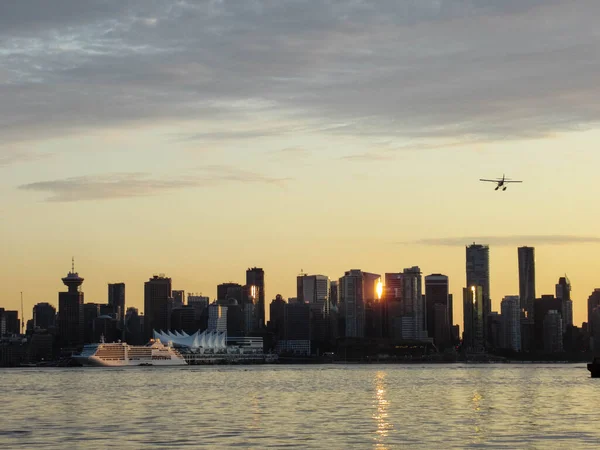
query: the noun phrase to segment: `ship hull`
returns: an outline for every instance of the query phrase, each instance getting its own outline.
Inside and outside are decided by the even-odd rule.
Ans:
[[[128,367],[151,366],[183,366],[188,365],[184,359],[158,360],[117,360],[107,361],[94,356],[87,357],[75,356],[72,358],[84,366],[101,367]]]

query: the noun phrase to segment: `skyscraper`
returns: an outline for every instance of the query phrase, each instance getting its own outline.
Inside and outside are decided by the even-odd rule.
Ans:
[[[533,247],[518,247],[518,254],[519,286],[520,307],[522,312],[521,319],[521,347],[523,351],[530,351],[534,349],[535,345],[535,334],[539,332],[543,323],[543,317],[538,318],[540,323],[536,325],[535,308],[536,291],[535,286],[535,252]]]
[[[371,274],[355,269],[345,272],[344,276],[340,279],[338,284],[341,312],[345,319],[345,337],[365,337],[365,303],[367,299],[371,299],[375,297],[375,285],[373,278],[379,279],[379,275]],[[368,292],[370,285],[374,292]]]
[[[310,275],[304,274],[297,277],[297,300],[301,303],[308,303],[312,305],[317,305],[325,310],[328,310],[330,289],[330,281],[328,277],[324,275]]]
[[[263,329],[265,326],[265,288],[264,269],[255,267],[247,269],[246,274],[246,285],[248,288],[249,296],[252,300],[253,308],[253,314],[252,314],[254,323],[253,326],[254,329]]]
[[[463,346],[467,351],[479,352],[483,351],[485,346],[484,335],[484,321],[483,312],[484,308],[483,295],[483,287],[473,285],[463,289],[463,305],[464,323]]]
[[[568,328],[573,326],[573,303],[571,297],[571,285],[569,280],[566,276],[564,277],[560,277],[557,285],[556,286],[556,297],[562,301],[562,315],[563,333],[567,331]]]
[[[466,282],[468,287],[476,286],[480,286],[482,290],[482,308],[484,324],[483,332],[484,342],[487,342],[486,335],[486,324],[487,318],[491,312],[490,285],[489,247],[486,245],[480,245],[474,243],[466,248]]]
[[[556,310],[549,310],[543,320],[543,348],[545,353],[551,353],[562,352],[563,350],[562,318],[560,312]]]
[[[596,336],[600,337],[600,331],[597,326],[594,325],[593,314],[595,309],[600,306],[600,288],[596,288],[588,298],[588,307],[587,311],[588,321],[588,329],[591,336]]]
[[[448,343],[450,337],[451,311],[448,277],[441,274],[433,274],[425,277],[425,296],[427,324],[427,332],[429,337],[433,337],[436,345],[444,345]],[[442,316],[440,307],[436,307],[436,305],[442,305],[445,309],[447,315]],[[441,321],[443,323],[435,323]]]
[[[536,298],[535,277],[535,251],[533,247],[518,247],[518,254],[519,280],[519,293],[521,304],[521,310],[525,312],[525,317],[534,320],[534,303]]]
[[[212,331],[227,332],[227,318],[228,306],[222,306],[216,303],[214,303],[208,306],[208,331]]]
[[[509,349],[517,352],[521,350],[521,313],[520,300],[519,296],[505,296],[501,303],[501,311],[503,331],[502,330],[503,341],[503,348]]]
[[[59,310],[58,314],[60,343],[62,347],[76,347],[82,345],[84,341],[84,320],[83,313],[84,295],[81,291],[81,286],[84,280],[75,272],[73,263],[72,269],[66,277],[62,278],[63,283],[68,287],[68,292],[59,292]]]
[[[419,266],[414,266],[403,270],[402,297],[404,312],[402,320],[402,339],[420,339],[427,338],[427,321],[424,300],[422,293],[422,275]]]
[[[55,326],[56,320],[56,310],[54,306],[48,303],[37,303],[33,308],[33,322],[34,328],[41,329],[48,329]]]
[[[157,331],[161,330],[167,332],[170,328],[170,318],[173,304],[172,291],[172,279],[163,275],[155,275],[146,282],[144,288],[144,332],[148,340],[153,337],[153,329]]]
[[[174,290],[172,291],[173,303],[173,307],[180,307],[184,306],[185,300],[185,294],[184,290]]]
[[[108,284],[108,303],[111,307],[113,312],[120,321],[122,323],[124,320],[126,311],[125,306],[125,283],[115,283],[113,284]]]

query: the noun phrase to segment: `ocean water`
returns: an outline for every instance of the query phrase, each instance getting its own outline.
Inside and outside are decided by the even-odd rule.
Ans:
[[[0,448],[138,449],[143,448],[255,448],[382,449],[405,448],[417,449],[476,448],[600,448],[600,379],[591,379],[584,364],[514,365],[454,365],[400,365],[228,366],[169,368],[88,368],[0,369]]]

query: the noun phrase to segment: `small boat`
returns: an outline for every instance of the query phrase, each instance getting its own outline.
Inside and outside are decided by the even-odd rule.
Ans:
[[[593,378],[600,378],[600,357],[595,357],[592,363],[588,363],[586,368],[590,371],[592,379]]]

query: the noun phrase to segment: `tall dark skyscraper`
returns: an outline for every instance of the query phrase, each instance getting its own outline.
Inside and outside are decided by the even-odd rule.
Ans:
[[[265,287],[264,272],[262,268],[253,267],[255,268],[249,268],[246,272],[246,285],[248,289],[248,293],[254,305],[254,328],[261,329],[265,327]]]
[[[479,352],[483,351],[485,346],[484,333],[483,302],[483,287],[473,285],[463,289],[463,306],[464,322],[463,345],[467,351]]]
[[[519,290],[520,305],[523,316],[522,317],[521,335],[522,343],[521,345],[522,351],[530,351],[534,349],[536,344],[534,342],[536,334],[540,334],[537,330],[543,321],[543,317],[539,318],[540,323],[536,325],[535,308],[536,291],[535,288],[535,252],[533,247],[518,247]]]
[[[179,308],[183,306],[184,306],[185,300],[185,294],[184,290],[174,290],[172,291],[173,303],[173,307],[175,308]]]
[[[125,283],[115,283],[113,284],[108,284],[108,303],[114,313],[121,323],[124,321],[126,309],[125,308]]]
[[[144,295],[144,332],[147,339],[153,338],[153,330],[161,330],[167,332],[170,328],[170,318],[173,304],[172,291],[172,279],[163,275],[156,275],[145,282]]]
[[[43,329],[48,329],[55,326],[56,320],[56,308],[48,303],[37,303],[33,308],[33,324],[34,328]]]
[[[426,307],[427,329],[428,336],[434,338],[434,344],[443,346],[449,343],[450,339],[450,327],[452,323],[451,319],[452,315],[450,301],[448,277],[441,274],[433,274],[425,277],[425,297]],[[444,307],[445,313],[441,312]]]
[[[573,326],[573,303],[571,297],[571,285],[569,280],[566,276],[564,277],[560,277],[558,282],[556,286],[556,298],[561,299],[562,303],[562,316],[563,332],[566,332],[568,328]]]
[[[483,330],[484,342],[488,343],[487,334],[487,319],[491,312],[490,283],[489,246],[485,245],[480,245],[474,243],[466,248],[466,281],[469,288],[473,286],[480,286],[482,290],[482,298]]]
[[[519,280],[519,293],[521,304],[521,310],[525,312],[526,319],[527,318],[535,321],[534,312],[534,303],[536,298],[535,279],[535,252],[533,247],[518,247],[518,254]]]
[[[76,347],[84,344],[84,312],[83,308],[84,300],[84,295],[81,291],[81,286],[84,280],[74,271],[74,263],[72,269],[62,280],[67,287],[68,291],[59,293],[59,311],[58,313],[60,342],[62,347]]]

